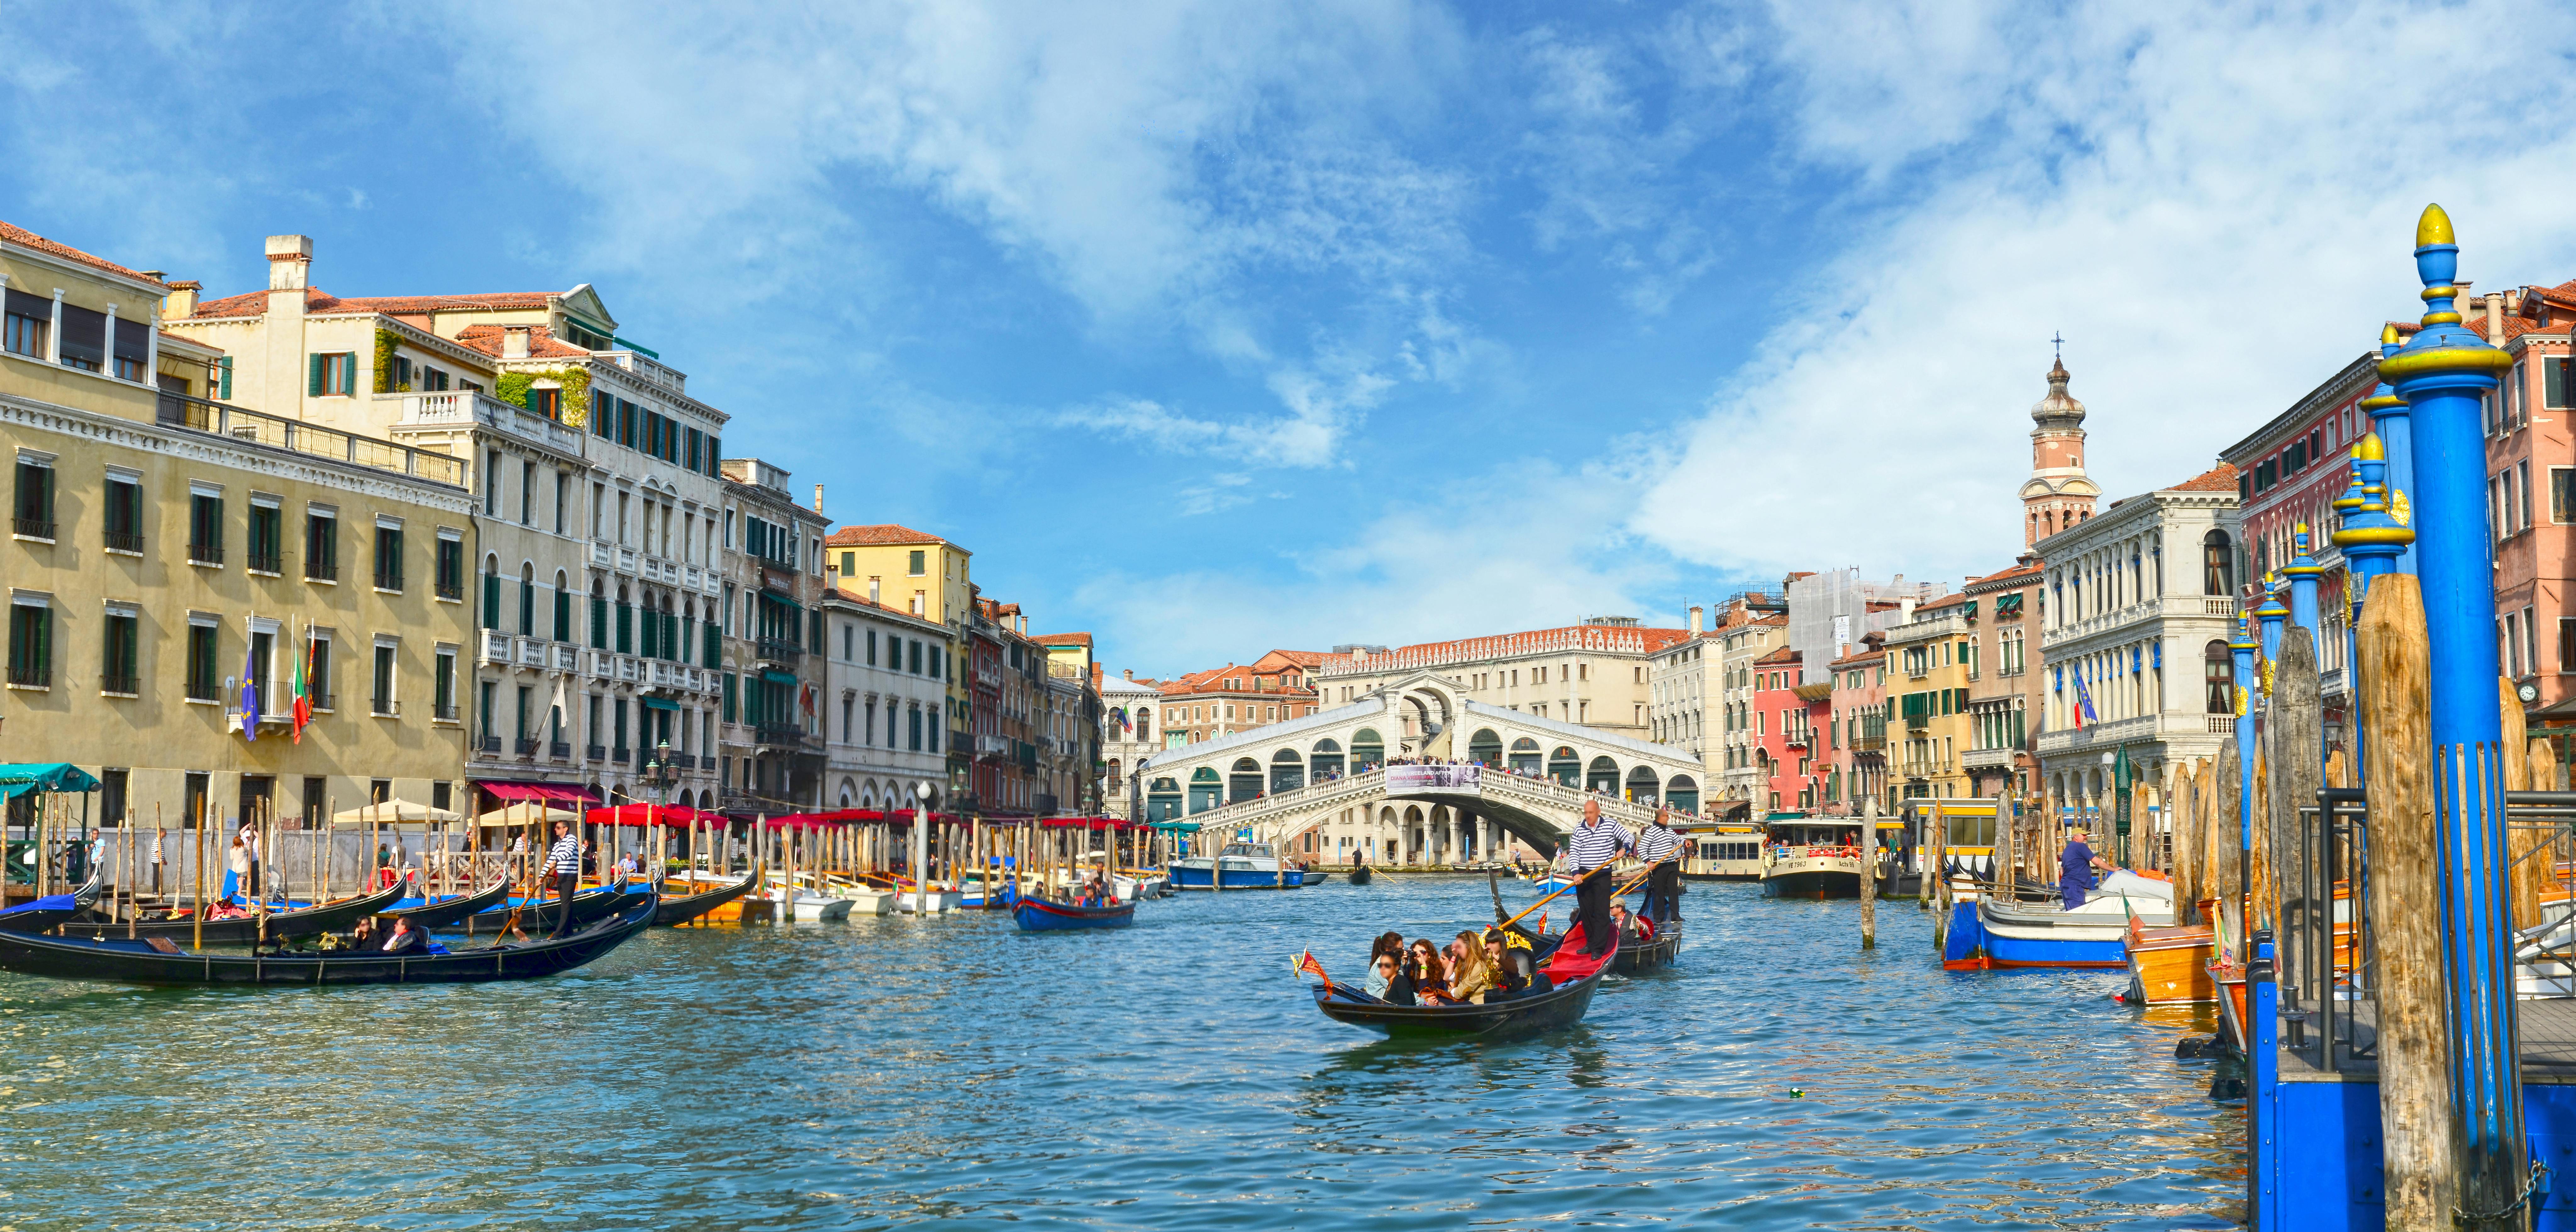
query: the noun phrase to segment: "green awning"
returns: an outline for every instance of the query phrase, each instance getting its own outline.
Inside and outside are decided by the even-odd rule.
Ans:
[[[763,678],[769,683],[792,686],[796,685],[798,681],[793,675],[776,671],[764,671]]]
[[[99,790],[99,781],[70,763],[15,763],[0,765],[0,800],[6,800],[34,790],[57,792],[85,792]]]
[[[646,708],[677,712],[680,708],[676,702],[666,698],[647,696],[641,699],[643,704]]]

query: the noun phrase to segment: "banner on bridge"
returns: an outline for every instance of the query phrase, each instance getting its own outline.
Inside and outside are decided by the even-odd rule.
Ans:
[[[1441,790],[1462,790],[1473,791],[1479,789],[1482,767],[1477,765],[1433,764],[1429,765],[1394,765],[1386,768],[1386,789],[1389,794]]]

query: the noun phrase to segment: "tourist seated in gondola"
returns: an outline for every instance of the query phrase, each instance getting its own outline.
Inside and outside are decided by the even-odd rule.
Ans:
[[[378,939],[374,916],[363,916],[355,922],[347,939],[347,948],[361,950],[374,948]]]
[[[1485,946],[1473,931],[1461,931],[1449,949],[1450,982],[1449,987],[1450,996],[1461,1003],[1484,1004],[1490,994],[1497,989],[1493,968],[1487,959]]]
[[[1427,939],[1416,939],[1411,944],[1407,972],[1412,978],[1417,1003],[1424,1005],[1454,1004],[1448,988],[1448,973],[1436,947]]]
[[[1623,937],[1635,940],[1646,940],[1653,936],[1652,922],[1629,911],[1625,904],[1614,900],[1610,908],[1613,923]]]
[[[397,916],[380,949],[383,954],[400,955],[426,953],[428,949],[428,938],[425,931],[413,928],[409,919]]]
[[[1380,953],[1373,958],[1369,974],[1363,986],[1368,995],[1390,1005],[1411,1006],[1417,1003],[1410,977],[1405,973],[1400,953]]]

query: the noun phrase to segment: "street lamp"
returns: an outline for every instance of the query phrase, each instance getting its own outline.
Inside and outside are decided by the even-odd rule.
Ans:
[[[936,790],[927,779],[917,783],[914,792],[917,802],[912,838],[912,871],[915,882],[915,915],[923,915],[929,912],[927,862],[928,854],[927,832],[931,807]]]
[[[666,739],[657,743],[654,757],[645,764],[638,777],[641,783],[652,791],[657,808],[666,810],[669,805],[668,795],[677,782],[677,769],[672,763],[669,743]],[[657,885],[662,881],[666,863],[666,854],[655,845],[653,879]],[[649,823],[645,828],[648,843],[653,839]]]

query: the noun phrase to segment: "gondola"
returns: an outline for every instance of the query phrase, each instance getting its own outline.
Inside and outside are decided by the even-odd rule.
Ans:
[[[686,922],[741,897],[752,889],[760,870],[756,869],[747,873],[736,883],[700,893],[674,898],[662,898],[654,922],[657,926],[670,926]]]
[[[571,929],[578,930],[617,911],[629,888],[625,882],[620,882],[575,893],[570,904],[572,915]],[[549,894],[533,902],[524,901],[517,908],[519,930],[530,935],[554,931],[564,909],[564,901]],[[453,923],[439,927],[436,931],[498,932],[508,927],[513,906],[505,900]]]
[[[1013,908],[1014,919],[1020,929],[1026,932],[1072,930],[1123,927],[1132,923],[1135,905],[1132,901],[1105,907],[1081,907],[1022,895]]]
[[[61,939],[21,934],[0,934],[0,970],[55,978],[127,984],[171,986],[229,984],[300,986],[406,983],[474,983],[537,978],[576,968],[603,956],[650,925],[655,913],[654,897],[648,893],[619,913],[565,938],[434,953],[388,955],[366,951],[296,951],[249,954],[190,953],[166,939]]]
[[[1618,975],[1631,976],[1672,965],[1681,951],[1684,939],[1683,922],[1678,919],[1656,922],[1654,936],[1643,941],[1628,939],[1623,942],[1613,965]]]
[[[398,881],[370,894],[293,910],[273,912],[266,916],[264,932],[259,914],[203,921],[201,935],[196,921],[186,918],[133,923],[130,935],[128,923],[87,918],[64,926],[63,936],[99,939],[162,938],[216,945],[250,945],[264,937],[271,941],[290,940],[344,929],[360,918],[381,913],[408,894],[408,882]]]
[[[1346,879],[1348,884],[1358,886],[1370,884],[1373,878],[1373,874],[1367,865],[1358,865],[1353,867]]]
[[[1589,965],[1586,971],[1545,991],[1486,1003],[1431,1007],[1394,1005],[1338,985],[1315,986],[1311,990],[1319,1009],[1330,1019],[1397,1037],[1479,1036],[1499,1039],[1536,1034],[1577,1023],[1583,1017],[1604,974],[1615,966],[1625,945],[1598,959],[1562,951],[1562,938],[1549,938],[1560,950],[1548,958],[1551,968],[1562,958],[1570,969]]]
[[[484,889],[423,904],[419,906],[389,910],[384,915],[409,920],[415,928],[434,929],[449,926],[500,901],[508,893],[510,881],[505,876]]]
[[[94,905],[102,894],[103,870],[93,872],[89,880],[71,894],[46,896],[0,912],[0,931],[42,933],[74,918]]]

